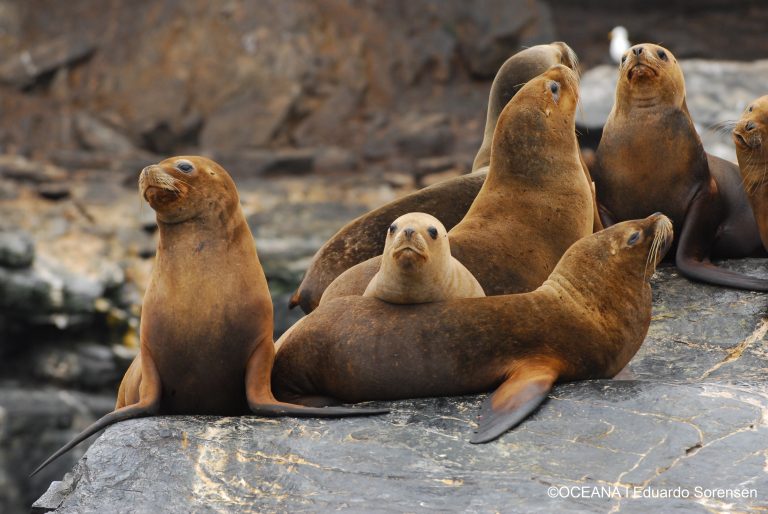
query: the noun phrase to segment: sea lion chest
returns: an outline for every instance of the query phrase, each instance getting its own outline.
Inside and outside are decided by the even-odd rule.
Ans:
[[[647,112],[633,112],[623,116],[612,116],[607,122],[597,154],[597,166],[593,175],[596,185],[598,199],[611,213],[615,221],[642,218],[656,212],[662,212],[670,218],[676,227],[681,226],[690,202],[702,185],[707,183],[709,176],[706,155],[689,117],[684,111],[672,108],[657,108]]]
[[[271,337],[272,324],[264,322],[264,303],[271,309],[269,297],[250,280],[253,265],[225,241],[209,239],[192,244],[180,243],[168,251],[161,250],[145,298],[142,315],[142,349],[147,348],[156,364],[162,381],[162,412],[235,414],[247,411],[244,387],[245,365],[256,344],[264,337]]]

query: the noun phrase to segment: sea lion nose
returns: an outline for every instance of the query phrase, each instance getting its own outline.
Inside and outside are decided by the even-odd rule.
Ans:
[[[745,130],[750,131],[754,130],[755,126],[755,123],[752,121],[748,121],[745,125]]]
[[[632,53],[636,56],[639,56],[643,51],[642,47],[635,47],[632,49]]]
[[[406,238],[411,239],[413,234],[415,233],[415,230],[411,228],[407,228],[403,231],[406,237]]]

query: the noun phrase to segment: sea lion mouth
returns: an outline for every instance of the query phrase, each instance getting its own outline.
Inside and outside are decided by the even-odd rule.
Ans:
[[[178,199],[180,195],[180,191],[154,185],[148,185],[144,190],[142,195],[145,200],[152,205],[153,204],[166,203]]]
[[[749,134],[745,135],[741,133],[734,129],[733,134],[734,144],[744,149],[754,149],[759,146],[761,142],[759,136],[755,137]]]
[[[658,75],[657,71],[646,63],[637,62],[630,67],[627,73],[627,79],[630,81],[638,77],[654,77]]]
[[[177,200],[181,197],[183,191],[179,186],[179,181],[156,164],[143,169],[139,178],[139,187],[142,197],[152,206],[166,203]]]
[[[426,255],[420,250],[412,246],[408,245],[404,245],[395,249],[392,253],[393,257],[397,259],[404,257],[408,257],[417,256],[426,261]]]

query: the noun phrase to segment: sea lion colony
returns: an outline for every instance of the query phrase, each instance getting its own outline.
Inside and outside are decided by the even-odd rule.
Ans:
[[[286,416],[339,416],[381,414],[386,410],[339,407],[339,403],[488,392],[472,442],[489,442],[522,421],[542,403],[555,382],[615,376],[638,351],[650,324],[652,273],[668,251],[685,277],[714,284],[765,291],[768,281],[737,274],[711,264],[710,257],[764,256],[768,242],[765,142],[768,138],[768,99],[756,99],[738,122],[730,122],[741,168],[705,153],[685,105],[685,82],[673,53],[655,44],[634,45],[622,56],[615,100],[591,169],[587,167],[576,142],[574,113],[578,100],[577,58],[567,45],[559,42],[523,50],[504,63],[491,87],[484,138],[471,173],[406,196],[348,223],[318,251],[291,303],[310,313],[272,345],[272,304],[252,236],[244,220],[233,181],[221,166],[201,157],[173,157],[141,171],[139,191],[156,212],[161,238],[151,284],[146,291],[141,329],[141,351],[122,381],[115,410],[95,423],[41,465],[36,472],[88,436],[119,420],[163,413]]]

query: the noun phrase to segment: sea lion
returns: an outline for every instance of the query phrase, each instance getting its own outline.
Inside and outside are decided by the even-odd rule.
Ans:
[[[768,147],[764,143],[768,143],[768,96],[763,96],[750,103],[740,119],[733,128],[732,134],[744,188],[754,213],[764,248],[768,251]]]
[[[463,220],[449,231],[450,251],[476,278],[488,296],[533,291],[547,278],[565,251],[577,240],[593,232],[594,218],[593,192],[590,183],[584,174],[574,128],[578,91],[577,77],[573,71],[563,65],[555,65],[543,74],[527,82],[506,105],[496,125],[488,174],[480,191]],[[339,276],[324,292],[321,303],[335,297],[353,294],[361,295],[380,265],[378,257],[354,266]]]
[[[672,240],[671,222],[659,213],[644,219],[621,223],[577,241],[569,248],[547,280],[533,292],[413,305],[392,305],[371,297],[347,296],[323,303],[294,330],[279,340],[273,376],[273,390],[278,398],[300,403],[322,399],[329,404],[340,401],[393,400],[418,397],[464,395],[497,389],[483,404],[478,430],[471,440],[475,443],[489,442],[520,422],[544,400],[555,382],[612,377],[621,371],[640,347],[650,323],[652,309],[650,279]]]
[[[496,121],[503,108],[523,84],[547,70],[553,65],[561,64],[577,70],[577,56],[565,43],[555,42],[547,45],[539,45],[520,51],[511,57],[502,65],[493,82],[489,99],[484,140],[474,160],[473,173],[447,180],[407,195],[376,209],[353,220],[343,227],[318,250],[290,302],[291,308],[299,305],[306,314],[316,308],[324,291],[335,278],[354,265],[381,254],[383,250],[383,242],[379,236],[389,225],[393,219],[409,212],[420,211],[436,216],[449,231],[463,218],[484,182],[490,160],[490,146]]]
[[[155,264],[143,301],[140,330],[140,352],[127,371],[120,386],[115,410],[92,424],[35,470],[33,474],[89,436],[113,423],[127,419],[158,414],[190,414],[239,415],[249,413],[265,416],[331,416],[382,413],[381,409],[312,409],[277,401],[270,390],[270,375],[274,358],[272,301],[251,232],[244,217],[234,182],[223,168],[207,158],[181,155],[144,168],[139,179],[139,192],[156,212],[160,238]]]
[[[390,303],[407,304],[434,302],[457,298],[485,297],[482,287],[473,275],[457,260],[451,255],[447,232],[442,223],[431,215],[417,212],[404,215],[396,219],[388,229],[380,268],[368,285],[363,295],[375,297]]]
[[[660,210],[669,216],[679,234],[674,256],[679,272],[690,279],[737,288],[768,291],[768,280],[749,277],[714,265],[709,258],[746,257],[764,252],[753,214],[741,185],[738,169],[734,164],[706,153],[688,112],[683,74],[673,54],[661,46],[641,43],[630,48],[622,58],[614,105],[604,128],[593,171],[603,222],[607,226],[617,221],[638,218]]]

